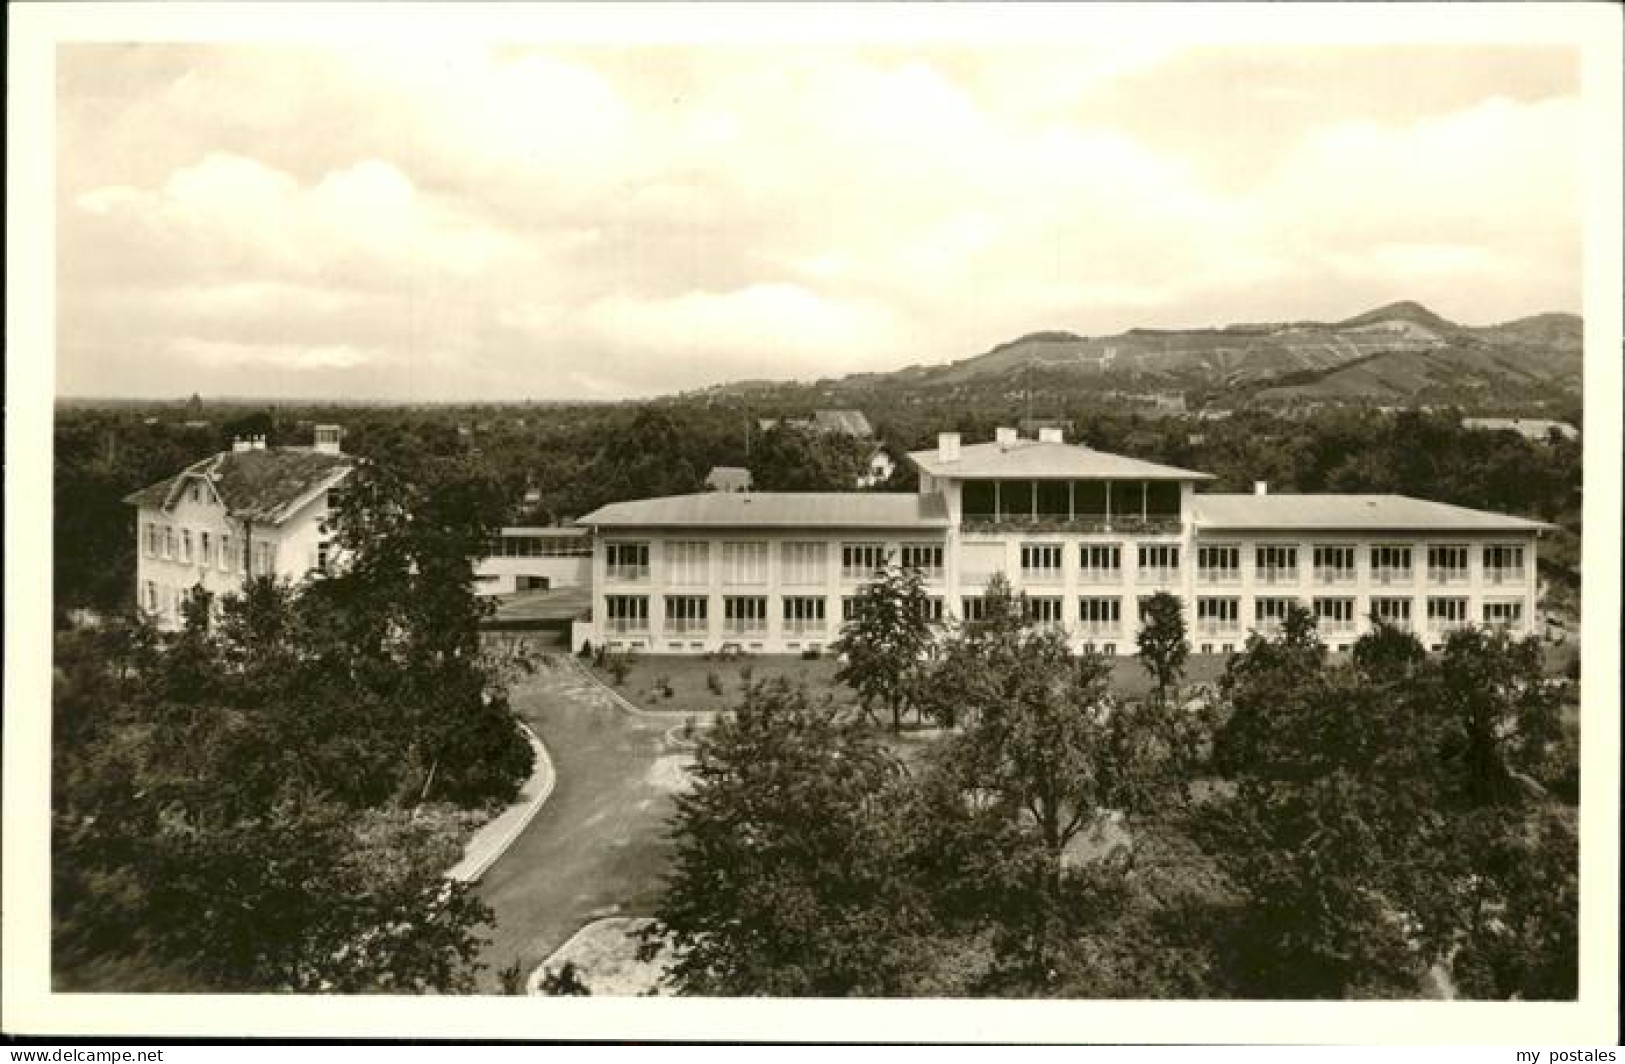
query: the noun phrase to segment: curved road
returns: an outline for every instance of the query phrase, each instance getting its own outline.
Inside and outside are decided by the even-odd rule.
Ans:
[[[650,913],[657,901],[671,846],[665,835],[673,793],[682,786],[684,756],[665,745],[664,733],[683,723],[629,714],[558,655],[543,655],[535,673],[512,686],[510,697],[515,710],[536,731],[553,756],[557,780],[553,794],[509,849],[484,875],[475,893],[495,911],[496,924],[482,958],[487,967],[479,974],[482,992],[500,993],[499,972],[517,960],[526,975],[558,948],[584,923],[603,916]]]

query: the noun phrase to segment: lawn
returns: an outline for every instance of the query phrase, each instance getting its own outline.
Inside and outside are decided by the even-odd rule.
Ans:
[[[850,689],[834,680],[838,664],[832,656],[809,660],[791,655],[755,655],[729,660],[683,655],[640,655],[635,658],[621,683],[617,684],[609,671],[594,664],[592,674],[642,709],[682,716],[715,713],[735,706],[746,682],[784,678],[797,685],[804,685],[815,698],[828,694],[848,704],[854,699]]]
[[[592,674],[642,709],[682,716],[713,713],[734,707],[746,681],[786,677],[793,684],[804,685],[814,697],[829,695],[849,705],[856,699],[850,688],[834,679],[839,664],[832,655],[809,660],[792,655],[754,655],[728,660],[686,655],[639,655],[635,657],[623,680],[617,685],[609,670],[593,664]],[[1111,684],[1114,691],[1126,698],[1143,698],[1151,689],[1150,679],[1136,657],[1113,659]],[[1212,683],[1223,671],[1225,655],[1191,655],[1186,670],[1185,683]]]

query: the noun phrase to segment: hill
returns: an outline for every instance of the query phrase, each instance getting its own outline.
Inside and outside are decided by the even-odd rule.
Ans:
[[[1455,396],[1518,400],[1579,392],[1581,373],[1581,318],[1567,314],[1544,314],[1486,327],[1461,326],[1412,301],[1398,301],[1337,322],[1296,321],[1243,323],[1195,329],[1134,328],[1117,335],[1093,337],[1060,331],[1033,332],[978,355],[946,364],[912,366],[892,373],[865,373],[819,384],[834,391],[897,387],[918,391],[977,389],[1002,382],[1025,388],[1033,379],[1091,390],[1196,391],[1212,399],[1263,400],[1343,399],[1381,401],[1448,402]]]

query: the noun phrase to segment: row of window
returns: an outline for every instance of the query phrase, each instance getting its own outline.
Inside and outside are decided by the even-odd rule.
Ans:
[[[771,544],[764,541],[722,542],[720,553],[725,584],[766,584]],[[827,578],[829,544],[821,542],[785,542],[780,544],[780,580],[787,584],[822,584]],[[710,583],[710,542],[665,542],[666,581],[675,585],[702,585]],[[1255,573],[1261,583],[1296,583],[1300,578],[1298,545],[1259,545],[1252,550]],[[1317,583],[1353,583],[1357,574],[1357,548],[1350,545],[1315,545],[1308,551]],[[605,544],[609,579],[631,583],[649,579],[651,545],[645,542],[612,542]],[[1122,544],[1081,544],[1078,548],[1079,580],[1103,584],[1122,580]],[[1240,583],[1242,568],[1242,547],[1220,544],[1197,547],[1198,580],[1208,583]],[[1059,543],[1024,543],[1019,547],[1022,578],[1028,582],[1059,582],[1063,571],[1065,548]],[[1413,579],[1413,548],[1407,544],[1368,547],[1369,576],[1378,583],[1408,582]],[[1434,583],[1464,583],[1469,579],[1469,546],[1440,543],[1426,547],[1428,579]],[[890,554],[882,543],[844,543],[839,546],[842,579],[865,579],[886,564]],[[1524,580],[1524,546],[1491,545],[1480,548],[1485,579],[1491,582],[1516,582]],[[1173,578],[1179,571],[1182,551],[1178,544],[1145,543],[1136,546],[1139,571],[1149,580]],[[936,578],[942,574],[944,547],[932,544],[904,544],[899,561]]]
[[[144,526],[143,538],[144,550],[147,557],[207,568],[216,568],[221,572],[243,574],[245,561],[238,543],[231,534],[149,523]],[[253,540],[251,562],[254,574],[264,574],[275,571],[277,556],[277,542],[266,540]]]
[[[765,541],[729,541],[721,544],[720,557],[724,582],[731,584],[767,584],[771,544]],[[780,580],[787,584],[823,584],[827,579],[831,544],[820,542],[780,542]],[[663,544],[666,582],[676,585],[704,585],[710,583],[712,550],[709,541],[671,541]],[[609,542],[604,546],[608,579],[621,582],[636,582],[649,580],[651,545],[646,542]],[[893,554],[881,543],[846,543],[838,546],[843,579],[866,580],[887,564]],[[945,549],[939,544],[904,544],[899,553],[900,564],[918,569],[929,577],[941,577]]]
[[[704,595],[663,597],[666,631],[695,632],[708,629],[711,599]],[[1076,620],[1087,635],[1119,631],[1123,617],[1123,598],[1087,596],[1079,598]],[[766,632],[769,613],[768,596],[723,596],[724,630]],[[1241,599],[1237,597],[1199,597],[1196,601],[1197,632],[1241,631]],[[785,631],[823,631],[826,621],[825,596],[784,596],[779,600]],[[1353,632],[1357,622],[1357,599],[1352,597],[1316,597],[1307,604],[1322,632],[1332,634]],[[651,599],[638,595],[612,595],[606,597],[606,616],[612,631],[647,631]],[[1426,614],[1429,629],[1456,627],[1468,623],[1469,600],[1464,597],[1427,597]],[[1369,616],[1401,628],[1410,628],[1414,600],[1408,597],[1372,597]],[[1290,597],[1262,597],[1254,600],[1252,624],[1263,631],[1282,623],[1297,599]],[[1021,601],[1027,617],[1041,624],[1065,623],[1065,600],[1059,596],[1026,596]],[[1482,624],[1521,626],[1525,604],[1521,599],[1483,601]],[[961,600],[961,616],[974,621],[985,617],[985,599],[965,596]],[[854,595],[841,598],[842,623],[854,620],[863,601]],[[943,598],[927,599],[927,618],[937,622],[944,620]],[[1142,622],[1149,596],[1137,599]]]
[[[592,543],[586,536],[549,536],[504,534],[491,546],[491,556],[511,558],[562,557],[592,557]]]

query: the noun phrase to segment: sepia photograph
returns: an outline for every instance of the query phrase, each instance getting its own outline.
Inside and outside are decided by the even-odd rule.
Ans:
[[[10,71],[41,96],[14,100],[8,255],[6,822],[7,1030],[453,1037],[536,1036],[1050,1041],[1507,1040],[1608,1044],[1618,1031],[1619,11],[1604,5],[1144,5],[344,5],[79,5],[27,13]],[[1350,1003],[1391,1010],[1397,1037],[1371,1028]]]

